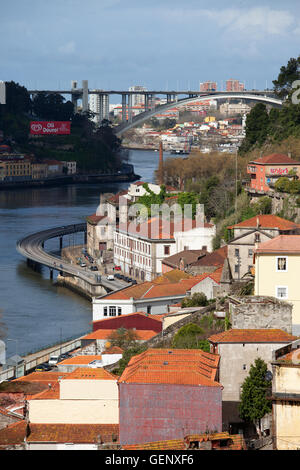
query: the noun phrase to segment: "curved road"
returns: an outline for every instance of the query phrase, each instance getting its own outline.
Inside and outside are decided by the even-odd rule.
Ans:
[[[71,264],[57,256],[48,253],[43,250],[43,243],[50,239],[78,232],[86,232],[86,223],[82,223],[80,224],[75,224],[59,227],[52,228],[29,235],[18,241],[16,245],[17,251],[26,258],[43,265],[47,266],[51,269],[64,272],[80,278],[95,286],[100,285],[109,291],[119,290],[126,287],[131,284],[118,280],[108,281],[105,276],[101,276],[101,280],[98,279],[99,274],[88,270],[77,265]]]

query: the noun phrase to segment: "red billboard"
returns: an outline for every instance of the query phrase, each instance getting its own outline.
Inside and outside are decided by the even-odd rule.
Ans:
[[[59,135],[70,134],[71,122],[69,121],[31,121],[30,124],[30,134],[37,135],[45,135],[52,134]]]

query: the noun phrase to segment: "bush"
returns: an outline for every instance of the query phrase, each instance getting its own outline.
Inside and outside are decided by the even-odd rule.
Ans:
[[[204,306],[207,306],[209,302],[208,301],[206,296],[204,293],[200,292],[201,293],[196,293],[194,294],[190,297],[186,297],[182,300],[182,304],[180,305],[184,308],[185,307]]]

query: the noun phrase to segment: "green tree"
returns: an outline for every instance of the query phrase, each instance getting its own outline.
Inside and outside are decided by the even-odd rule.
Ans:
[[[210,344],[204,337],[204,331],[201,327],[196,324],[192,323],[186,325],[179,329],[177,333],[174,336],[172,342],[172,347],[182,349],[201,349],[208,352],[210,351]]]
[[[200,292],[199,293],[195,293],[191,296],[185,297],[182,301],[181,306],[182,304],[182,308],[188,307],[201,306],[206,306],[208,305],[208,301],[206,296],[204,293]]]
[[[290,58],[286,66],[282,66],[280,69],[280,72],[277,79],[273,80],[274,90],[278,97],[285,98],[290,92],[292,88],[292,83],[300,78],[300,56],[297,58]]]
[[[252,422],[256,425],[258,434],[261,435],[261,420],[267,413],[271,412],[272,406],[272,402],[266,397],[270,387],[270,382],[266,380],[267,368],[267,364],[260,358],[256,358],[254,365],[251,363],[249,375],[244,381],[242,385],[242,389],[241,400],[239,408],[240,417],[247,422]]]
[[[131,347],[135,345],[137,340],[138,340],[138,336],[135,330],[131,329],[128,329],[121,327],[111,333],[108,337],[108,341],[111,342],[112,346],[117,346],[123,349],[126,349]]]
[[[244,140],[240,148],[240,152],[241,154],[245,153],[250,150],[254,146],[261,146],[265,141],[268,134],[269,118],[268,112],[265,104],[259,103],[255,105],[247,116],[246,123],[246,135]]]
[[[32,108],[35,115],[40,119],[64,121],[70,120],[74,114],[74,108],[73,104],[69,101],[65,103],[65,99],[62,95],[54,93],[48,93],[44,92],[38,94],[34,96],[33,101]]]
[[[118,375],[120,376],[123,372],[127,366],[129,362],[132,357],[137,355],[140,354],[148,349],[148,347],[144,344],[145,345],[140,345],[136,344],[136,345],[125,350],[122,359],[120,359],[118,367],[113,372]]]

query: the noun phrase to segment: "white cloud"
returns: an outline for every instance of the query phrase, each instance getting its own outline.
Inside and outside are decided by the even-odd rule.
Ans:
[[[64,44],[59,47],[58,48],[59,53],[66,55],[73,54],[75,51],[75,43],[74,41],[70,41]]]

